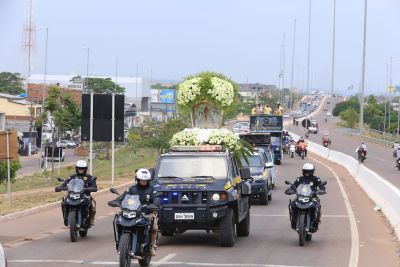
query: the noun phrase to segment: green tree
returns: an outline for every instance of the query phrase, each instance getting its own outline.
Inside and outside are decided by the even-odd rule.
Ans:
[[[23,83],[22,85],[23,78],[22,78],[20,73],[0,72],[0,93],[5,93],[15,95],[17,95],[26,92],[23,88]]]
[[[58,86],[51,86],[49,90],[47,98],[45,99],[44,110],[40,117],[36,122],[37,126],[48,120],[49,124],[53,130],[52,143],[54,152],[56,140],[58,140],[60,135],[62,131],[77,129],[81,126],[81,112],[78,106],[72,99],[70,95],[62,92]],[[54,162],[52,162],[52,176],[54,173]]]
[[[354,127],[357,121],[359,116],[356,110],[351,108],[341,112],[340,114],[340,118],[347,123],[347,126],[351,128],[355,128]]]
[[[7,162],[5,161],[1,162],[0,163],[0,183],[4,184],[7,183],[8,178],[7,173]],[[13,181],[16,175],[16,171],[21,168],[21,165],[19,161],[11,161],[10,164],[10,176],[12,181]]]
[[[339,116],[341,112],[345,111],[349,109],[353,109],[357,112],[359,112],[359,101],[357,97],[352,97],[348,100],[343,102],[338,103],[333,110],[332,115],[335,116]]]
[[[87,86],[88,90],[92,91],[95,93],[106,93],[110,92],[119,93],[123,93],[125,92],[125,88],[115,83],[110,79],[112,78],[90,78],[90,76],[87,80],[88,84]],[[80,76],[76,76],[71,79],[71,81],[76,78],[83,78]],[[85,80],[86,82],[86,78],[84,78]]]

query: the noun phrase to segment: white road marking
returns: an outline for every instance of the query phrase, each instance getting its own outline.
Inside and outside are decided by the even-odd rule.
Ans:
[[[259,217],[289,217],[289,214],[253,214],[250,216]],[[322,214],[322,217],[325,218],[347,218],[350,216],[346,215],[335,215],[325,214],[327,215]]]
[[[8,263],[71,263],[78,264],[82,264],[86,261],[80,260],[38,260],[30,259],[28,260],[8,260]]]
[[[160,260],[161,261],[151,262],[151,266],[164,265],[170,265],[175,266],[179,265],[200,266],[212,266],[241,267],[245,266],[248,267],[309,267],[307,266],[284,265],[264,264],[238,263],[215,263],[193,262],[168,262],[168,260],[176,256],[176,254],[170,254],[165,257]],[[91,265],[119,265],[119,262],[107,261],[96,261],[92,262],[83,260],[37,260],[32,259],[28,260],[9,260],[8,263],[25,263],[29,264],[36,263],[61,263],[70,264]]]
[[[335,171],[329,166],[314,158],[310,156],[310,158],[322,165],[326,167],[335,177],[338,184],[345,203],[346,210],[349,216],[348,215],[351,231],[351,249],[349,262],[348,266],[350,267],[354,267],[358,266],[359,250],[359,236],[355,216],[351,207],[350,202],[345,192],[343,185]]]

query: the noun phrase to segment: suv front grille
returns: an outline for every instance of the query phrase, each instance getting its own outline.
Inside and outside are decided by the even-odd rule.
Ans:
[[[209,197],[207,192],[197,191],[170,191],[168,192],[164,192],[162,198],[162,203],[165,204],[207,204]]]

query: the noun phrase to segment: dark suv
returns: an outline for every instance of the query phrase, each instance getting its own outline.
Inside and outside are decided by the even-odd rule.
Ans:
[[[250,170],[246,167],[240,169],[237,161],[233,154],[223,150],[221,146],[180,146],[173,147],[171,152],[160,155],[154,173],[154,188],[161,197],[162,207],[159,213],[159,224],[162,236],[170,236],[193,229],[201,229],[218,233],[221,246],[234,246],[236,236],[248,236],[250,228],[250,210],[251,184]]]

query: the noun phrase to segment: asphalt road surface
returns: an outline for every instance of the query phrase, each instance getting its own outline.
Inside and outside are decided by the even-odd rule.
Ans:
[[[357,159],[357,155],[354,150],[361,144],[360,137],[355,136],[351,136],[337,125],[340,120],[338,117],[326,116],[327,111],[321,111],[312,117],[319,122],[319,130],[318,134],[310,134],[308,140],[309,140],[322,145],[322,137],[325,131],[328,131],[332,141],[331,149],[342,152]],[[395,160],[392,154],[392,148],[386,147],[375,143],[365,142],[368,148],[367,157],[363,164],[400,189],[400,173],[395,166]],[[289,130],[301,136],[304,136],[305,130],[300,124],[297,128],[292,125],[288,127]],[[328,106],[331,113],[336,103],[342,101],[342,98],[330,98],[331,103]],[[328,123],[324,122],[325,118],[328,118]]]
[[[40,152],[37,154],[26,157],[20,157],[20,161],[22,166],[22,168],[17,171],[17,176],[29,175],[39,171],[40,169],[40,164],[39,166],[41,153]],[[66,166],[72,164],[78,160],[83,158],[78,156],[74,156],[74,149],[64,149],[65,154],[65,158],[64,162],[61,162],[61,166]],[[48,160],[47,167],[47,168],[51,170],[52,162]],[[54,162],[55,169],[56,168],[58,168],[58,162]]]
[[[306,160],[286,158],[278,169],[277,186],[273,193],[273,199],[268,206],[253,205],[251,209],[251,227],[250,236],[238,238],[233,248],[221,248],[218,244],[218,237],[214,234],[208,234],[204,231],[191,231],[172,237],[160,237],[157,255],[152,261],[152,266],[283,266],[399,266],[399,261],[395,254],[399,244],[393,241],[390,231],[379,213],[372,211],[372,204],[345,171],[339,166],[328,167],[329,163],[321,159],[316,162],[311,154]],[[113,194],[109,193],[96,198],[98,207],[96,223],[86,238],[79,238],[77,243],[70,243],[68,230],[63,228],[60,209],[54,209],[6,222],[0,222],[0,240],[3,244],[10,266],[115,266],[119,265],[113,237],[112,222],[114,210],[106,205],[107,200],[115,199]],[[297,233],[290,229],[287,205],[290,197],[282,193],[287,187],[284,183],[285,178],[293,181],[300,173],[301,166],[307,161],[315,162],[317,170],[316,174],[328,182],[327,189],[328,194],[321,196],[322,207],[322,222],[320,229],[304,247],[299,247]]]

